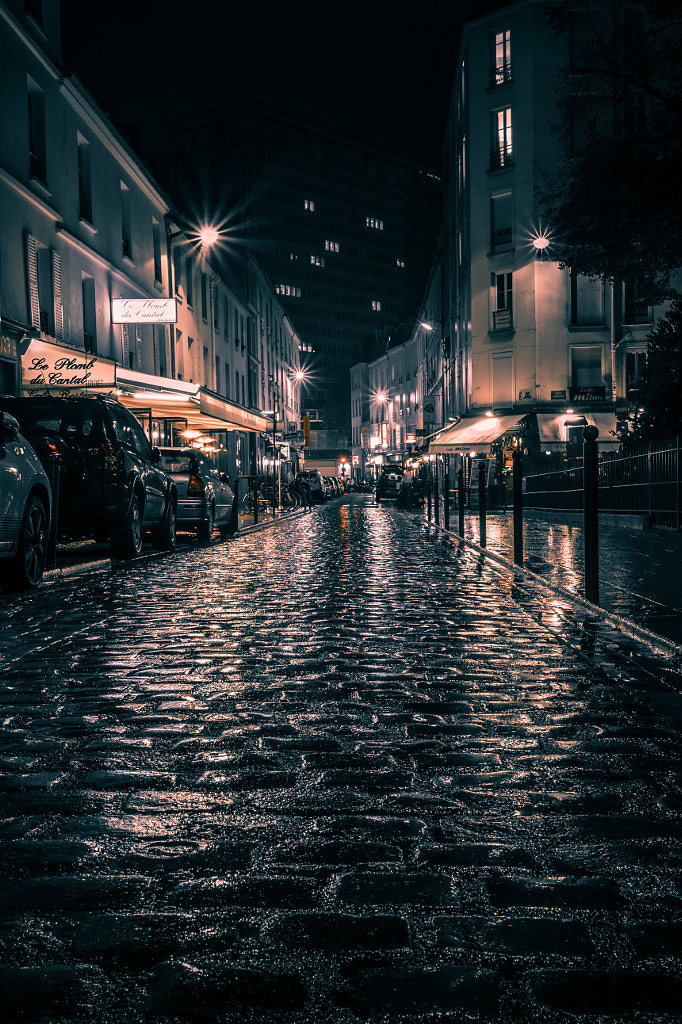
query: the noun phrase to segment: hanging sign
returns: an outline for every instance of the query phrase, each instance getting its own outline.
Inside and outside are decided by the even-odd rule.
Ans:
[[[55,395],[64,397],[104,390],[109,391],[115,389],[115,362],[91,354],[79,349],[73,349],[33,339],[21,359],[21,391],[24,396]]]
[[[170,323],[177,323],[177,307],[176,300],[171,298],[149,298],[143,299],[125,298],[111,299],[112,323],[117,324]]]

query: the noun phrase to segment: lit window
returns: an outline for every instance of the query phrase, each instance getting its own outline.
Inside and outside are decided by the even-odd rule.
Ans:
[[[325,266],[325,261],[324,257],[317,256],[311,253],[310,259],[311,265],[323,267]]]
[[[491,154],[491,169],[497,169],[509,166],[512,162],[512,120],[511,107],[506,107],[493,113],[493,146]]]
[[[306,211],[313,212],[315,211],[315,201],[308,199],[304,199],[304,207]]]
[[[396,265],[404,270],[405,266],[405,261],[398,258],[396,260]]]
[[[510,29],[506,29],[495,34],[494,39],[494,46],[492,76],[492,86],[499,86],[511,81]]]
[[[384,230],[384,221],[374,217],[366,216],[366,226],[378,230]]]
[[[340,249],[338,244],[340,243],[329,240],[325,240],[325,249],[332,252],[339,253]]]
[[[372,300],[372,310],[375,311],[381,311],[382,305],[381,306],[381,301],[377,300]]]
[[[512,294],[513,275],[510,271],[502,273],[493,273],[491,282],[493,290],[493,327],[494,331],[505,330],[511,330],[513,326],[512,313]]]

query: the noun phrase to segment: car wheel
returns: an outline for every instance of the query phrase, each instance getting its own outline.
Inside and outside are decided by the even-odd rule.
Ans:
[[[13,589],[26,590],[35,588],[41,580],[46,565],[48,541],[48,522],[44,506],[38,497],[32,496],[26,506],[19,536],[19,546],[10,573],[10,585]]]
[[[215,526],[215,520],[213,508],[209,506],[206,511],[206,519],[201,523],[199,525],[197,530],[198,538],[201,542],[208,544],[212,543]]]
[[[127,559],[133,558],[141,554],[143,537],[142,522],[142,508],[139,496],[134,494],[130,503],[123,525],[111,535],[111,544],[112,552],[119,557]]]
[[[152,541],[155,547],[160,550],[169,551],[175,550],[176,544],[177,516],[177,508],[175,500],[169,496],[165,514],[162,521],[159,526],[152,535]]]

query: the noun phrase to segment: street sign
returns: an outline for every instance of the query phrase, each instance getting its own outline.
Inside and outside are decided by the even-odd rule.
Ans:
[[[626,420],[629,415],[629,402],[624,398],[620,398],[616,400],[615,407],[615,415],[618,420]]]

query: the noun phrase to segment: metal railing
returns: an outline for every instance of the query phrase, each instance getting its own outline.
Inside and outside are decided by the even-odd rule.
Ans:
[[[646,446],[626,452],[604,453],[598,459],[598,478],[599,510],[617,514],[639,514],[649,516],[651,526],[680,530],[682,497],[680,456],[681,438],[675,437],[664,443]],[[527,508],[566,511],[580,511],[583,507],[583,467],[578,467],[527,476],[524,482],[524,503]]]

